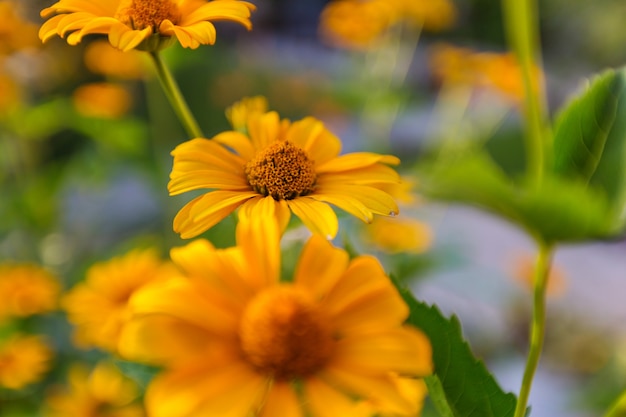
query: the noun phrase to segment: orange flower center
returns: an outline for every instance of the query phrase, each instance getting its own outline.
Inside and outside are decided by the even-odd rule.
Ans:
[[[334,341],[327,318],[306,292],[291,286],[285,285],[268,289],[260,293],[249,303],[243,314],[240,330],[241,347],[245,358],[261,372],[269,374],[280,380],[306,377],[320,370],[328,361],[334,351]]]
[[[250,186],[256,191],[265,196],[271,196],[276,200],[288,200],[311,193],[315,187],[316,177],[313,161],[309,159],[305,151],[288,141],[277,141],[245,165],[245,175]]]
[[[155,34],[164,20],[169,20],[173,23],[177,23],[180,18],[180,14],[177,5],[171,0],[122,0],[122,1],[116,13],[115,18],[130,27],[137,30],[141,30],[151,26]]]

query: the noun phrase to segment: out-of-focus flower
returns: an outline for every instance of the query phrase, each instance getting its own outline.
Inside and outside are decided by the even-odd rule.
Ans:
[[[408,399],[393,376],[422,377],[432,372],[431,345],[422,331],[403,324],[409,313],[409,309],[374,257],[362,256],[350,260],[348,254],[316,234],[307,242],[302,252],[292,280],[280,276],[280,227],[274,219],[273,206],[267,206],[267,217],[241,217],[237,230],[237,247],[219,250],[203,239],[171,251],[172,258],[186,277],[146,287],[130,299],[136,317],[124,328],[119,350],[125,357],[165,366],[165,370],[152,381],[145,394],[148,413],[153,417],[187,417],[203,415],[261,416],[367,416],[361,401],[369,401],[376,409],[407,416],[415,415],[419,404]]]
[[[22,101],[22,87],[17,83],[13,77],[0,71],[0,119],[12,110],[20,105]]]
[[[257,96],[253,97],[246,97],[226,109],[226,116],[230,124],[234,130],[245,132],[247,128],[247,120],[254,114],[262,114],[268,112],[268,103],[266,98],[262,96]]]
[[[40,44],[37,38],[37,27],[34,23],[24,20],[18,12],[18,3],[13,1],[0,1],[0,56],[10,54],[17,51],[38,46]]]
[[[123,52],[116,48],[112,47],[110,43],[104,40],[97,40],[88,44],[84,53],[84,59],[86,67],[93,73],[121,79],[142,79],[147,73],[141,52],[137,51],[133,51]]]
[[[457,13],[456,8],[449,0],[336,0],[328,3],[321,14],[319,31],[323,39],[336,46],[354,49],[366,49],[376,45],[390,29],[397,25],[404,24],[430,31],[439,31],[449,28],[455,22]]]
[[[78,112],[85,116],[109,119],[116,119],[125,115],[130,109],[132,102],[132,97],[128,90],[120,85],[112,83],[103,82],[101,83],[93,83],[82,85],[75,90],[72,97],[74,106]]]
[[[15,334],[10,336],[6,339],[0,339],[0,387],[11,389],[20,389],[29,384],[39,381],[49,368],[53,354],[51,350],[40,336]]]
[[[430,58],[431,69],[435,77],[442,83],[457,84],[477,88],[485,88],[496,92],[514,103],[520,103],[524,97],[524,89],[521,70],[514,56],[510,53],[478,52],[468,48],[462,48],[444,44],[440,44],[432,48]],[[537,67],[534,72],[533,84],[537,90],[540,86],[541,72]]]
[[[253,111],[247,121],[247,134],[236,131],[229,131],[218,134],[212,140],[197,138],[179,145],[172,153],[174,162],[168,186],[171,195],[202,189],[215,189],[196,198],[182,208],[174,219],[174,230],[186,239],[196,236],[207,230],[239,207],[249,216],[260,205],[274,205],[281,225],[286,226],[292,212],[312,231],[328,238],[334,237],[338,229],[337,216],[328,204],[332,204],[367,222],[371,222],[375,214],[388,215],[397,214],[397,205],[389,194],[381,190],[381,184],[399,182],[398,174],[385,164],[399,164],[399,159],[393,156],[362,152],[339,156],[341,141],[324,127],[323,122],[310,117],[292,123],[287,120],[280,120],[279,115],[274,111],[262,114]]]
[[[236,0],[94,0],[62,0],[41,11],[41,16],[49,19],[42,25],[38,36],[45,42],[56,35],[67,38],[68,45],[77,45],[84,36],[91,34],[106,34],[111,44],[122,51],[128,51],[136,48],[153,51],[169,45],[169,41],[176,38],[183,47],[195,49],[201,44],[214,44],[216,37],[216,31],[212,22],[223,20],[236,22],[251,30],[250,12],[255,9],[254,5],[248,2]]]
[[[2,264],[0,268],[0,311],[0,321],[17,317],[24,317],[47,312],[55,309],[60,291],[60,285],[56,277],[41,267],[35,265],[19,264]]]
[[[68,383],[67,387],[53,386],[45,399],[44,413],[45,417],[143,417],[145,413],[143,407],[133,401],[140,395],[135,383],[124,375],[112,364],[105,362],[101,362],[90,372],[81,365],[75,365],[69,369]]]
[[[525,288],[532,292],[534,285],[534,270],[535,266],[533,258],[528,255],[521,254],[517,256],[512,265],[512,277]],[[547,289],[547,295],[553,297],[558,297],[564,293],[566,286],[566,277],[562,270],[557,267],[559,266],[552,265],[548,278]]]
[[[405,214],[412,206],[416,205],[417,197],[412,191],[414,184],[412,180],[403,178],[401,182],[393,184],[385,184],[383,189],[399,201],[402,214],[392,217],[376,217],[371,224],[364,226],[364,240],[382,250],[393,254],[402,252],[417,253],[422,253],[431,247],[433,238],[431,228],[426,224]]]
[[[75,327],[75,342],[82,347],[98,347],[111,352],[116,352],[119,333],[121,328],[129,317],[128,300],[135,291],[147,284],[156,281],[166,279],[176,274],[176,270],[170,263],[162,261],[153,250],[133,250],[125,255],[93,265],[87,272],[86,280],[70,290],[62,300],[62,306],[67,311],[68,319]]]

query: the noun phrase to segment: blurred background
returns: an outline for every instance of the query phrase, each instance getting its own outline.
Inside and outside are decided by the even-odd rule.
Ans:
[[[505,390],[517,392],[524,364],[530,305],[529,269],[535,255],[532,241],[513,226],[476,210],[428,202],[419,196],[419,181],[412,172],[421,155],[436,146],[464,146],[468,143],[484,145],[513,177],[524,165],[517,67],[507,52],[499,0],[457,0],[446,2],[418,24],[407,21],[373,39],[351,38],[357,29],[336,28],[326,9],[331,2],[252,0],[257,7],[251,33],[234,24],[217,23],[218,43],[191,51],[175,45],[163,53],[204,132],[210,136],[229,129],[223,110],[245,96],[263,95],[281,116],[295,120],[309,115],[320,119],[343,140],[345,152],[371,151],[395,154],[403,160],[400,169],[412,188],[401,197],[402,223],[366,226],[345,216],[337,243],[379,256],[388,271],[411,284],[417,298],[439,305],[444,313],[457,315],[476,355],[483,359]],[[172,218],[191,196],[167,196],[172,149],[187,138],[161,90],[148,59],[141,52],[117,53],[102,38],[90,37],[74,48],[56,37],[43,46],[37,37],[40,10],[53,2],[40,0],[0,1],[0,262],[34,263],[54,272],[64,290],[83,280],[89,266],[138,247],[155,247],[166,257],[169,248],[185,244],[171,229]],[[615,241],[565,247],[557,252],[549,298],[547,343],[530,400],[534,417],[598,417],[626,386],[626,242]],[[540,6],[544,77],[551,115],[590,77],[608,67],[621,67],[626,61],[626,3],[619,0],[541,0]],[[3,326],[0,334],[19,331],[46,334],[55,353],[54,364],[41,383],[17,390],[0,387],[0,417],[38,415],[41,393],[76,360],[95,361],[102,352],[76,349],[70,342],[71,328],[59,310]],[[205,234],[217,246],[232,246],[234,221],[231,217]],[[301,242],[302,230],[292,230],[285,241],[286,250]],[[428,404],[423,416],[437,416]]]

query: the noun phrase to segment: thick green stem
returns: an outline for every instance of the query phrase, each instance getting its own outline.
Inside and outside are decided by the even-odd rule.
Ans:
[[[156,68],[158,76],[164,91],[171,105],[190,138],[205,137],[189,108],[175,80],[157,51],[150,53]]]
[[[529,395],[542,350],[544,341],[546,318],[546,291],[551,262],[552,252],[552,247],[541,243],[535,269],[534,278],[533,312],[532,318],[529,350],[525,369],[515,412],[514,417],[524,417],[526,412]]]
[[[528,172],[538,185],[543,178],[546,159],[551,151],[551,141],[549,130],[545,92],[540,78],[537,77],[537,69],[541,69],[537,5],[537,0],[502,0],[505,26],[508,33],[509,43],[518,60],[521,69],[525,95],[524,106],[524,114],[527,133],[527,158]]]

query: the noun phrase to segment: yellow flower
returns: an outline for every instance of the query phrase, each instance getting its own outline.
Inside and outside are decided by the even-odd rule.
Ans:
[[[37,34],[37,29],[36,25],[23,19],[18,12],[18,3],[13,1],[0,1],[0,56],[7,55],[20,50],[37,46],[38,45]]]
[[[143,407],[133,402],[138,397],[139,393],[136,385],[111,364],[106,362],[101,362],[90,372],[80,365],[75,365],[70,368],[68,379],[70,384],[66,387],[54,386],[45,398],[45,417],[143,417],[145,413]]]
[[[21,104],[22,100],[23,92],[21,87],[12,76],[0,70],[0,90],[3,94],[0,94],[0,120]]]
[[[40,336],[14,335],[5,340],[0,340],[0,387],[11,389],[20,389],[41,379],[42,377],[49,368],[52,352]]]
[[[147,73],[145,63],[141,52],[137,51],[133,51],[123,52],[111,46],[110,43],[104,40],[98,40],[89,43],[85,49],[84,61],[86,66],[91,72],[102,75],[114,77],[122,79],[139,79],[144,77]]]
[[[374,46],[377,42],[395,21],[395,10],[387,0],[367,0],[363,1],[357,0],[336,0],[328,3],[321,13],[319,30],[322,37],[332,45],[352,49],[364,49]]]
[[[434,75],[442,82],[477,88],[485,88],[498,93],[515,104],[520,103],[524,97],[524,89],[521,70],[513,54],[509,53],[478,52],[468,48],[462,48],[444,44],[440,44],[434,47],[431,52],[431,67]],[[539,68],[534,68],[532,81],[535,89],[539,89],[542,75]]]
[[[0,309],[0,320],[17,317],[25,317],[50,311],[55,308],[60,290],[58,279],[46,270],[36,265],[18,264],[5,264],[0,266]]]
[[[41,17],[50,19],[43,24],[38,35],[44,42],[56,35],[63,37],[67,36],[67,42],[71,45],[77,45],[84,36],[91,34],[107,34],[111,45],[123,51],[135,49],[158,50],[175,37],[183,47],[195,49],[201,44],[214,44],[216,37],[216,31],[212,21],[226,20],[236,22],[251,30],[250,12],[256,8],[246,1],[232,0],[61,0],[51,6],[41,11]]]
[[[385,0],[394,4],[399,14],[398,18],[410,24],[417,25],[428,31],[435,32],[441,31],[450,27],[456,21],[457,15],[457,11],[451,0]]]
[[[85,116],[108,119],[116,119],[125,115],[130,109],[132,102],[132,97],[128,90],[122,86],[116,84],[103,82],[97,83],[86,84],[79,87],[73,92],[73,100],[74,106],[78,112]]]
[[[288,282],[280,274],[280,227],[272,218],[273,205],[265,205],[265,217],[241,217],[236,233],[238,246],[219,250],[205,240],[198,240],[171,252],[172,259],[187,276],[145,288],[130,299],[136,317],[123,330],[119,351],[126,357],[163,366],[165,370],[152,381],[146,392],[147,411],[153,417],[219,416],[224,417],[294,417],[308,415],[315,417],[368,415],[360,412],[362,401],[368,401],[379,409],[403,415],[414,415],[419,405],[409,400],[396,384],[395,377],[422,377],[432,372],[431,344],[421,331],[403,324],[409,313],[409,309],[374,257],[362,256],[350,260],[348,254],[316,234],[308,241],[302,252],[292,280]]]
[[[131,295],[137,290],[148,283],[164,279],[176,273],[172,265],[163,261],[151,250],[134,250],[122,256],[103,262],[94,265],[88,270],[85,282],[76,285],[62,300],[62,306],[67,311],[68,319],[75,327],[75,342],[82,347],[98,347],[111,352],[115,352],[120,329],[129,316],[128,301]]]
[[[273,204],[281,225],[286,226],[292,211],[313,232],[329,238],[335,237],[338,229],[337,216],[327,203],[332,204],[367,222],[371,222],[374,214],[388,215],[397,214],[397,205],[391,196],[380,189],[380,185],[399,181],[397,173],[385,164],[399,164],[399,159],[393,156],[370,153],[356,153],[339,156],[341,145],[339,139],[326,129],[322,122],[310,117],[291,123],[287,120],[281,120],[276,112],[261,113],[253,112],[247,122],[247,135],[237,131],[229,131],[216,135],[212,140],[197,138],[179,145],[172,153],[174,162],[168,186],[171,196],[198,189],[215,189],[196,198],[182,208],[174,219],[174,230],[184,238],[191,238],[207,230],[239,207],[249,215],[258,204]]]

